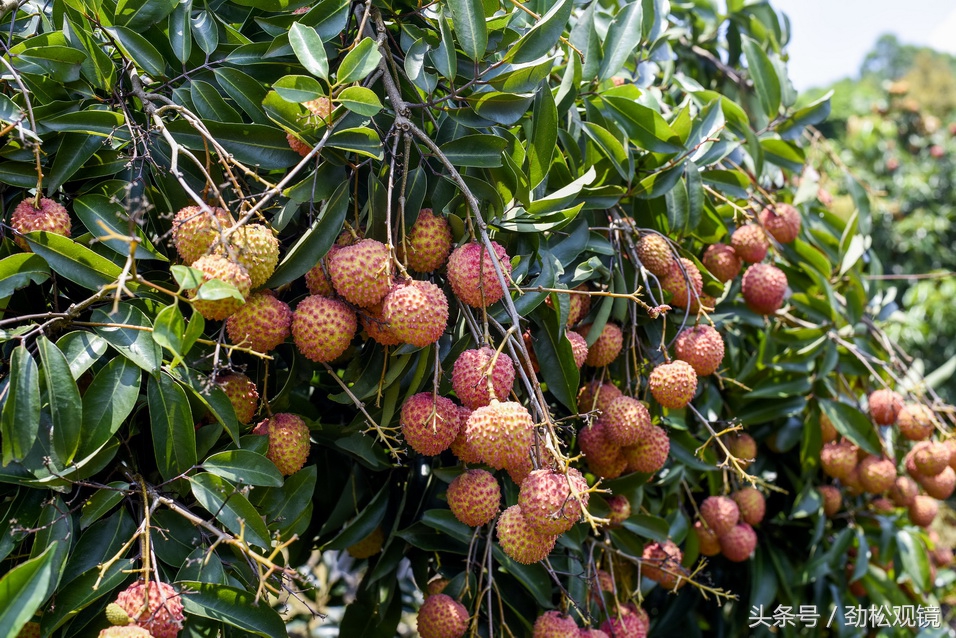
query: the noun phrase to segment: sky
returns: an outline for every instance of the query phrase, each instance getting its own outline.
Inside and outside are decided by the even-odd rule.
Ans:
[[[948,0],[772,0],[770,4],[790,17],[792,34],[788,50],[790,55],[789,70],[791,79],[798,90],[827,85],[844,77],[857,75],[862,61],[879,36],[885,33],[895,33],[903,43],[925,45],[956,54],[956,2]]]

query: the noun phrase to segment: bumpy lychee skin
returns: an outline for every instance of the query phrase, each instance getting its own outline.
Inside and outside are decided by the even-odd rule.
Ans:
[[[702,502],[699,509],[701,518],[714,533],[719,537],[723,536],[736,526],[740,519],[740,511],[738,505],[732,498],[725,496],[709,496]]]
[[[419,347],[424,347],[436,342],[444,332],[448,322],[448,301],[441,289],[431,282],[416,280],[394,286],[385,297],[382,306],[382,317],[394,335],[402,342]]]
[[[303,103],[301,104],[307,109],[308,109],[312,116],[316,117],[323,121],[328,121],[333,109],[333,105],[330,99],[324,96],[321,96],[317,98]]]
[[[622,448],[622,453],[627,462],[627,471],[653,474],[660,470],[666,462],[669,454],[670,442],[666,432],[661,427],[650,425],[636,444]]]
[[[62,205],[49,198],[41,198],[38,208],[34,208],[34,200],[31,196],[18,203],[11,216],[10,224],[13,229],[20,234],[36,231],[44,231],[67,237],[71,237],[71,221],[68,213]],[[28,243],[21,236],[15,236],[15,243],[25,251],[31,251]]]
[[[265,353],[271,352],[290,336],[293,313],[286,303],[276,298],[272,291],[266,290],[252,294],[240,308],[226,319],[226,330],[232,344],[248,347],[258,352]]]
[[[123,626],[128,625],[132,622],[132,620],[124,609],[115,603],[109,603],[106,607],[104,612],[107,620],[111,625]]]
[[[935,441],[929,442],[921,442],[914,447],[912,452],[914,464],[918,473],[923,476],[934,476],[943,471],[943,469],[949,465],[950,451],[947,445],[941,442]]]
[[[172,238],[177,252],[184,263],[191,264],[209,252],[223,230],[232,226],[235,222],[227,210],[216,207],[210,207],[207,213],[197,206],[188,206],[178,211],[173,219]]]
[[[610,511],[608,517],[609,520],[608,525],[612,527],[619,527],[631,516],[631,506],[629,500],[623,495],[613,495],[606,499]]]
[[[754,264],[748,268],[743,277],[741,290],[746,304],[752,311],[762,315],[771,315],[781,308],[788,284],[786,276],[781,270],[769,264]]]
[[[607,435],[607,425],[605,417],[601,417],[594,423],[581,429],[578,434],[578,445],[585,456],[590,471],[599,476],[610,479],[620,476],[625,470],[627,466],[627,461],[618,445],[612,443]]]
[[[359,322],[370,338],[383,346],[390,346],[402,344],[404,342],[397,337],[389,324],[385,321],[382,311],[382,305],[381,303],[358,313]]]
[[[192,307],[207,319],[220,320],[225,319],[241,308],[251,289],[251,278],[244,267],[219,255],[205,255],[192,263],[191,267],[198,269],[203,272],[203,283],[213,280],[219,280],[232,285],[238,290],[243,300],[232,297],[212,300],[194,299]],[[193,298],[198,294],[197,290],[191,290],[188,295]]]
[[[668,241],[658,234],[648,234],[641,238],[637,246],[638,257],[645,268],[656,276],[661,277],[667,276],[675,265],[675,258],[672,252]]]
[[[464,406],[458,406],[459,413],[459,417],[461,425],[459,432],[452,444],[450,448],[452,452],[462,463],[471,464],[476,464],[482,462],[481,456],[475,448],[469,441],[466,435],[466,424],[473,411]]]
[[[733,433],[725,437],[724,442],[729,451],[737,460],[742,469],[748,468],[755,460],[757,453],[757,444],[751,435],[745,432]]]
[[[779,202],[773,210],[769,207],[763,209],[759,215],[759,220],[767,232],[777,241],[783,244],[792,243],[799,235],[801,227],[801,217],[799,212],[793,205]]]
[[[610,383],[604,383],[596,380],[588,383],[580,388],[577,398],[578,410],[583,413],[598,410],[605,413],[612,402],[623,395],[620,389]]]
[[[305,274],[305,282],[310,294],[326,296],[332,296],[334,290],[332,282],[327,273],[329,260],[341,246],[333,245],[325,257],[321,260]]]
[[[870,413],[873,420],[877,425],[886,426],[896,423],[898,415],[903,406],[903,401],[901,396],[897,393],[888,389],[881,389],[873,392],[869,395],[868,400]]]
[[[567,475],[546,469],[532,471],[521,485],[518,501],[526,521],[539,533],[545,535],[557,535],[567,531],[580,520],[588,504],[589,496],[587,483],[581,474],[577,469],[569,468]],[[572,486],[577,498],[572,492]]]
[[[147,631],[156,638],[177,638],[184,619],[183,608],[179,593],[169,584],[150,581],[148,587],[142,582],[137,581],[119,594],[115,603],[124,609],[133,622]]]
[[[890,488],[889,497],[896,506],[901,507],[907,507],[912,504],[919,491],[919,487],[913,479],[907,476],[899,476],[894,480],[894,485]]]
[[[875,512],[887,514],[893,512],[894,508],[894,504],[888,499],[884,497],[880,497],[873,500],[870,504],[870,508]]]
[[[256,385],[249,377],[239,372],[220,376],[216,380],[216,384],[225,392],[233,407],[239,424],[246,424],[251,422],[257,409],[259,396]]]
[[[745,523],[740,523],[725,534],[719,537],[721,552],[727,559],[733,562],[742,562],[747,560],[753,552],[757,543],[757,536],[751,526]]]
[[[731,244],[737,256],[744,261],[750,263],[757,263],[762,261],[766,256],[769,246],[769,241],[765,232],[758,224],[747,224],[736,229],[733,233],[731,239]]]
[[[239,263],[245,267],[251,278],[253,289],[259,288],[271,277],[275,270],[279,256],[279,242],[271,230],[260,224],[250,224],[239,229],[231,235],[230,242],[234,248],[236,257]]]
[[[622,396],[612,401],[603,415],[606,423],[606,434],[610,441],[621,446],[629,446],[638,443],[643,437],[645,433],[651,426],[651,420],[649,412],[643,403],[631,397]]]
[[[434,215],[431,209],[422,209],[405,238],[405,242],[398,245],[398,257],[403,260],[413,270],[424,273],[429,273],[439,269],[445,264],[452,247],[452,236],[450,226],[445,218]]]
[[[447,269],[449,282],[456,297],[466,304],[478,308],[490,305],[501,299],[506,294],[500,283],[492,260],[497,259],[506,281],[509,280],[512,269],[510,259],[504,247],[496,242],[491,242],[495,253],[491,255],[481,243],[470,242],[454,250],[448,258]]]
[[[461,426],[458,408],[450,399],[434,395],[430,392],[422,392],[409,397],[402,406],[400,418],[403,435],[407,443],[418,453],[429,456],[436,455],[449,448],[459,432]]]
[[[465,434],[469,443],[486,464],[496,469],[521,468],[526,464],[533,439],[534,422],[528,410],[518,402],[493,402],[487,406],[480,407],[473,411],[465,425]]]
[[[920,483],[928,495],[939,500],[944,500],[950,497],[956,488],[956,473],[951,467],[947,466],[937,475],[921,477]]]
[[[694,262],[682,257],[679,262],[661,282],[662,288],[671,294],[671,305],[680,308],[690,308],[693,304],[698,304],[703,290],[703,281],[701,273]]]
[[[417,620],[418,632],[422,638],[460,638],[464,635],[468,628],[470,618],[467,609],[459,602],[445,594],[436,594],[427,598],[419,610]]]
[[[618,358],[623,346],[623,333],[620,327],[610,322],[605,324],[599,337],[589,348],[585,363],[594,367],[606,366]],[[578,332],[587,339],[593,324],[588,324],[581,327]]]
[[[293,315],[291,330],[296,346],[303,355],[315,362],[328,362],[334,360],[346,350],[351,342],[357,329],[357,319],[355,313],[343,302],[316,295],[312,295],[302,300],[298,305]]]
[[[897,424],[901,435],[907,439],[916,441],[925,440],[934,432],[936,425],[936,419],[932,410],[923,404],[906,404],[899,411],[897,417]]]
[[[609,636],[617,638],[647,638],[650,622],[646,612],[631,602],[620,607],[616,613],[610,612],[608,620],[601,624],[601,629]]]
[[[938,510],[938,501],[930,496],[924,495],[917,495],[912,503],[908,508],[908,514],[911,522],[918,526],[926,528],[930,526],[936,517]]]
[[[764,496],[758,489],[751,487],[744,487],[731,495],[733,499],[737,504],[740,512],[740,519],[744,522],[752,526],[758,526],[762,521],[766,512],[766,501]]]
[[[557,536],[538,533],[525,518],[519,505],[514,505],[503,511],[498,520],[497,527],[497,537],[503,551],[514,561],[524,564],[532,564],[540,561],[549,555],[555,544]]]
[[[685,361],[693,367],[698,377],[713,374],[719,367],[723,359],[725,350],[723,339],[714,327],[707,325],[699,325],[684,330],[679,334],[675,342],[675,354],[678,359]]]
[[[467,350],[462,353],[455,362],[452,373],[452,386],[461,403],[472,410],[488,405],[492,398],[488,389],[488,378],[490,374],[495,399],[503,400],[508,397],[513,386],[515,375],[515,367],[510,357],[503,352],[497,355],[493,368],[490,364],[495,357],[495,351],[488,347],[477,349]]]
[[[694,531],[697,536],[700,554],[706,556],[715,556],[720,553],[720,546],[718,537],[714,532],[701,521],[696,521],[694,525]]]
[[[27,622],[20,630],[16,637],[17,638],[40,638],[40,625],[36,622]]]
[[[287,133],[286,136],[287,143],[291,149],[302,157],[308,156],[313,147],[300,139],[291,133]]]
[[[833,478],[844,480],[852,470],[857,464],[856,451],[853,445],[847,442],[832,442],[824,445],[821,450],[821,465],[824,473]]]
[[[825,444],[834,441],[838,438],[838,433],[829,418],[824,413],[820,413],[820,426],[822,443]]]
[[[381,527],[376,527],[369,535],[357,542],[347,547],[348,554],[354,558],[362,560],[369,558],[381,552],[385,539],[385,534]]]
[[[832,518],[842,508],[842,495],[840,491],[837,487],[830,485],[820,485],[817,489],[822,498],[825,517]]]
[[[674,410],[684,408],[693,398],[697,388],[697,376],[692,366],[685,361],[677,360],[670,363],[661,364],[655,367],[649,376],[648,384],[653,397],[661,406]]]
[[[382,243],[372,239],[364,239],[355,244],[338,249],[329,259],[329,273],[333,286],[337,293],[353,304],[365,308],[373,306],[383,299],[391,286],[389,254],[388,248]]]
[[[859,463],[859,477],[861,485],[866,492],[873,494],[878,494],[890,489],[893,485],[897,476],[895,464],[888,459],[874,456],[868,456]]]
[[[486,524],[496,516],[499,510],[501,498],[501,489],[495,477],[489,472],[479,469],[472,469],[456,477],[449,486],[446,494],[449,506],[452,512],[458,520],[467,525],[476,527]]]
[[[154,638],[154,635],[145,629],[136,625],[130,625],[128,626],[116,626],[102,629],[96,638]],[[37,638],[41,634],[36,633]]]
[[[666,590],[671,590],[687,582],[680,579],[680,575],[684,571],[681,564],[683,555],[679,547],[672,541],[668,539],[664,543],[652,542],[645,546],[642,557],[642,575],[656,582]]]
[[[578,631],[577,638],[610,638],[610,636],[602,630],[593,628],[580,628]]]
[[[742,267],[742,261],[737,255],[733,247],[721,243],[717,243],[707,247],[702,257],[702,262],[705,267],[718,281],[725,283],[732,280],[739,274]]]
[[[251,433],[258,435],[266,435],[270,438],[266,457],[274,463],[279,471],[286,477],[299,471],[304,465],[308,457],[310,447],[309,436],[309,429],[301,417],[288,413],[276,413],[271,418],[261,421]]]
[[[589,353],[589,349],[584,337],[578,333],[573,331],[568,331],[564,334],[571,344],[572,354],[576,367],[581,368],[585,363]]]
[[[577,323],[587,315],[590,309],[590,296],[583,294],[567,294],[569,305],[569,309],[566,326],[571,327]],[[544,302],[549,307],[554,308],[554,303],[552,300],[552,296],[549,295]],[[588,290],[587,284],[581,284],[574,289],[582,292]]]
[[[572,617],[555,610],[544,613],[535,620],[532,631],[532,638],[578,638],[579,633],[577,625]]]

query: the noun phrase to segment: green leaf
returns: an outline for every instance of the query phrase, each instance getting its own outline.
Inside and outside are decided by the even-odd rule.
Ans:
[[[532,135],[529,141],[528,150],[529,182],[532,188],[543,182],[549,172],[557,141],[558,114],[552,94],[549,90],[541,90],[536,94],[532,116]]]
[[[185,472],[197,463],[196,441],[194,423],[188,401],[184,391],[174,379],[165,373],[148,377],[147,394],[153,449],[160,475],[165,479],[169,480]]]
[[[635,101],[616,96],[603,96],[602,98],[611,111],[615,121],[621,126],[635,145],[646,150],[658,153],[675,153],[681,151],[683,147],[679,137],[676,133],[658,112]]]
[[[90,332],[84,331],[73,331],[60,338],[57,342],[57,347],[63,352],[66,357],[74,379],[79,379],[82,374],[104,355],[109,345],[104,339]]]
[[[183,337],[185,330],[185,320],[176,303],[165,307],[157,314],[152,333],[153,340],[162,347],[166,348],[176,356],[182,356],[183,348]]]
[[[242,118],[237,111],[224,100],[218,87],[203,81],[194,79],[189,82],[190,95],[197,114],[206,119],[224,122],[241,122]]]
[[[56,273],[77,284],[91,290],[96,290],[101,286],[111,284],[120,276],[122,269],[111,261],[66,237],[48,232],[36,231],[23,235],[33,251],[45,260]],[[135,284],[129,284],[131,288],[135,288]]]
[[[82,506],[80,522],[80,528],[85,529],[104,515],[121,502],[126,496],[124,491],[130,489],[130,484],[122,481],[114,481],[106,485],[107,489],[101,489],[95,492]]]
[[[513,125],[526,115],[534,97],[534,94],[521,94],[491,91],[471,95],[468,100],[477,114],[483,118],[505,125]]]
[[[557,313],[546,308],[546,312],[535,313],[534,318],[540,329],[534,333],[534,352],[538,359],[542,376],[552,394],[573,413],[577,411],[576,406],[576,397],[580,379],[580,374],[572,353],[571,343],[559,322]]]
[[[40,414],[40,398],[39,375],[37,364],[25,346],[21,344],[13,350],[9,363],[9,382],[6,388],[6,397],[0,412],[0,431],[2,438],[3,466],[8,465],[12,461],[20,461],[28,454],[35,442],[39,428]]]
[[[206,409],[229,434],[233,441],[238,445],[239,439],[239,426],[232,403],[226,394],[219,386],[196,374],[184,372],[177,370],[177,379],[192,392],[194,397],[200,401]],[[190,323],[202,315],[195,314]]]
[[[272,487],[280,487],[283,483],[282,475],[276,468],[274,464],[262,455],[246,450],[228,450],[210,456],[202,463],[202,467],[211,473],[239,484],[245,484]]]
[[[265,170],[283,169],[295,164],[301,157],[289,148],[284,132],[274,126],[255,124],[205,121],[204,125],[215,139],[240,162],[258,166]],[[177,120],[167,123],[167,129],[172,133],[178,142],[190,150],[206,152],[209,142],[194,129],[189,122]]]
[[[301,103],[316,99],[325,95],[322,85],[314,78],[310,76],[300,75],[287,75],[280,78],[272,84],[272,88],[285,100],[296,103]]]
[[[628,58],[636,50],[642,39],[643,0],[634,0],[619,11],[608,27],[607,36],[604,43],[604,56],[601,62],[599,76],[601,80],[607,80],[614,76],[624,65]]]
[[[931,583],[931,572],[928,553],[920,540],[910,530],[897,530],[896,535],[896,546],[901,558],[901,570],[912,580],[918,591],[929,591]]]
[[[154,25],[172,13],[179,3],[179,0],[118,0],[116,7],[114,24],[120,25],[134,29],[144,30]]]
[[[502,154],[507,144],[506,139],[497,136],[485,134],[475,134],[473,135],[466,135],[445,143],[441,146],[441,150],[453,165],[465,167],[490,168],[502,166]]]
[[[505,60],[518,64],[534,61],[542,57],[559,44],[560,39],[565,29],[573,7],[573,0],[559,0],[535,23],[533,27],[520,38],[511,48],[505,56]]]
[[[645,538],[662,542],[667,540],[669,532],[669,526],[666,520],[656,516],[637,514],[630,517],[623,522],[623,527],[636,534]]]
[[[49,269],[45,261],[40,257],[31,253],[17,253],[4,258],[0,262],[0,299],[8,297],[16,290],[24,287],[32,283],[41,283],[49,277]]]
[[[244,301],[244,298],[235,285],[218,279],[213,279],[203,283],[200,287],[196,294],[195,299],[207,301],[214,301],[226,299],[235,299],[239,301]]]
[[[380,160],[384,157],[380,138],[375,131],[367,127],[357,127],[337,131],[328,138],[327,146],[349,152]]]
[[[360,81],[370,74],[378,65],[382,57],[375,40],[369,37],[364,37],[346,56],[342,61],[337,72],[337,83],[341,85]]]
[[[159,368],[162,360],[162,349],[152,338],[150,321],[138,308],[127,303],[121,303],[114,314],[107,314],[103,309],[95,309],[91,315],[91,319],[94,323],[111,324],[94,327],[94,331],[119,352],[145,370],[153,375]]]
[[[267,548],[271,545],[269,532],[256,509],[236,487],[224,479],[211,473],[201,473],[189,478],[193,495],[201,505],[228,529],[236,535],[243,534],[246,541],[263,548]]]
[[[52,438],[54,451],[62,465],[68,465],[77,451],[82,430],[82,404],[78,389],[65,356],[56,346],[42,335],[36,341],[41,360],[46,389],[46,398],[53,428]]]
[[[22,628],[31,618],[46,599],[55,568],[54,561],[59,549],[59,541],[55,541],[39,555],[16,566],[6,573],[0,581],[0,635],[11,637],[17,636]]]
[[[173,265],[170,269],[171,273],[181,290],[192,290],[197,288],[203,284],[204,277],[201,270],[187,266],[179,265]]]
[[[190,615],[205,618],[230,625],[264,638],[272,638],[288,634],[284,621],[269,605],[262,601],[257,601],[254,594],[244,590],[217,584],[187,581],[180,584],[190,592],[182,597],[184,611]]]
[[[53,165],[49,173],[48,180],[44,185],[50,192],[56,191],[74,175],[103,145],[103,138],[86,134],[70,133],[64,136],[59,150],[54,158]]]
[[[98,373],[83,395],[83,416],[82,423],[83,439],[79,447],[78,457],[83,458],[92,454],[109,440],[119,429],[132,411],[139,397],[142,372],[138,366],[125,357],[116,357]]]
[[[185,65],[191,54],[193,41],[190,26],[190,16],[192,5],[191,0],[173,0],[174,10],[169,14],[168,27],[170,45],[177,59]]]
[[[329,65],[322,39],[316,30],[297,21],[292,26],[289,32],[289,41],[297,58],[306,69],[315,76],[328,81]]]
[[[384,108],[378,97],[374,92],[367,88],[359,86],[353,86],[345,89],[337,96],[336,101],[344,106],[351,111],[367,117],[371,117],[375,115]]]
[[[883,451],[878,434],[874,425],[862,412],[850,405],[832,400],[821,399],[819,403],[822,410],[839,433],[867,452],[874,455],[882,455]]]
[[[74,200],[74,211],[89,231],[105,245],[124,257],[129,254],[130,242],[119,239],[107,238],[109,233],[127,237],[132,230],[139,242],[133,255],[137,259],[155,259],[168,262],[166,257],[157,252],[136,223],[130,223],[130,215],[122,205],[108,197],[97,194],[87,194]]]
[[[268,122],[261,105],[267,93],[266,88],[256,79],[234,68],[223,67],[214,69],[214,73],[218,83],[229,97],[256,123],[264,124]]]
[[[454,31],[462,50],[472,61],[479,62],[484,56],[488,42],[488,34],[484,16],[484,7],[481,0],[448,0],[448,5],[450,9]]]
[[[342,529],[334,538],[324,545],[324,549],[344,549],[366,538],[382,521],[385,515],[388,501],[389,487],[386,483],[372,500],[354,520],[346,525]]]
[[[795,139],[801,135],[806,127],[814,125],[824,121],[829,117],[831,110],[830,98],[834,95],[832,90],[805,107],[797,110],[777,128],[777,132],[785,139]]]
[[[208,11],[198,11],[189,20],[189,27],[192,32],[196,42],[206,55],[214,52],[219,46],[219,28],[213,15]],[[216,69],[217,72],[222,69]]]
[[[773,118],[778,114],[781,103],[781,87],[780,80],[775,69],[768,56],[757,42],[745,36],[742,40],[742,47],[757,95],[764,113],[769,118]]]
[[[115,26],[111,28],[105,28],[105,31],[111,35],[125,56],[131,60],[152,78],[159,79],[165,76],[165,60],[159,52],[145,37],[129,28],[121,26]]]
[[[40,127],[51,131],[62,132],[73,132],[106,137],[115,135],[122,138],[126,135],[121,128],[125,126],[125,117],[120,113],[95,108],[81,111],[63,114],[38,123]]]
[[[797,172],[802,171],[805,161],[805,156],[803,150],[796,146],[794,143],[781,140],[771,139],[765,139],[760,141],[760,145],[770,162],[787,169]]]

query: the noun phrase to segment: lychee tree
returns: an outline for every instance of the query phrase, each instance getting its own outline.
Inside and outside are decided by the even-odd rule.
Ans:
[[[3,183],[2,332],[0,634],[55,636],[277,636],[326,623],[351,636],[422,636],[760,634],[777,606],[814,606],[819,618],[804,634],[863,635],[843,619],[853,604],[936,606],[951,551],[929,528],[954,487],[953,414],[907,367],[907,358],[881,330],[879,285],[867,278],[867,224],[831,214],[808,178],[801,135],[829,111],[825,100],[797,110],[785,63],[786,25],[767,3],[594,3],[449,0],[433,4],[226,0],[211,2],[57,0],[4,7]]]

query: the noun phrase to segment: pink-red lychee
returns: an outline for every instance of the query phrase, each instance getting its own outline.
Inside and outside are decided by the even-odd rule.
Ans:
[[[394,286],[385,297],[382,306],[382,318],[396,338],[403,342],[419,347],[424,347],[436,342],[444,332],[448,322],[448,301],[441,289],[431,282],[416,280]]]
[[[697,374],[689,363],[679,360],[661,364],[654,368],[649,376],[648,383],[649,388],[655,400],[663,407],[675,410],[685,407],[693,398],[697,388]]]
[[[759,220],[767,232],[777,241],[783,244],[792,243],[799,235],[801,227],[801,217],[799,211],[792,205],[785,203],[778,203],[774,208],[766,207],[759,213]]]
[[[519,505],[513,505],[502,512],[497,522],[497,536],[500,545],[505,554],[518,563],[531,564],[541,561],[549,555],[555,544],[557,536],[538,533],[526,520]]]
[[[759,314],[768,315],[775,313],[782,306],[788,283],[786,276],[781,270],[772,265],[759,263],[750,266],[744,274],[741,287],[742,294],[747,305],[751,310]]]
[[[183,607],[179,594],[174,587],[166,583],[151,581],[147,585],[141,581],[136,581],[118,595],[115,604],[122,608],[133,622],[147,631],[156,638],[177,638],[184,620]]]
[[[468,470],[455,478],[448,487],[446,495],[450,509],[457,519],[468,526],[476,527],[486,524],[496,516],[499,510],[501,498],[501,489],[495,477],[489,471],[478,469]]]
[[[352,245],[340,248],[329,258],[329,273],[333,286],[337,293],[353,304],[365,308],[372,307],[384,298],[391,286],[390,262],[388,248],[382,243],[372,239],[364,239]]]
[[[470,616],[464,605],[444,593],[427,597],[419,610],[417,618],[417,629],[421,638],[462,638],[469,627]]]
[[[606,366],[618,358],[623,346],[623,333],[620,327],[610,322],[605,324],[599,337],[589,348],[585,363],[594,367]],[[588,324],[581,327],[578,331],[585,339],[589,336],[593,324]]]
[[[476,242],[470,242],[454,250],[448,258],[447,266],[448,280],[456,297],[466,304],[477,308],[489,306],[501,299],[505,293],[498,278],[493,259],[497,261],[506,283],[509,281],[512,268],[510,259],[504,247],[496,242],[491,242],[495,255],[490,254],[483,244]]]
[[[703,255],[702,262],[705,268],[720,282],[725,283],[732,280],[739,274],[742,267],[742,261],[737,255],[733,247],[722,243],[719,243],[708,246]]]
[[[525,519],[538,533],[546,535],[557,535],[568,531],[582,516],[587,507],[589,496],[587,483],[578,470],[569,467],[567,474],[545,469],[531,471],[521,486],[518,501]]]
[[[232,344],[244,346],[261,353],[271,352],[290,336],[293,313],[286,303],[276,298],[272,291],[266,290],[251,294],[244,304],[226,319],[226,330]]]
[[[714,327],[707,325],[698,325],[681,331],[675,342],[675,353],[677,358],[690,364],[694,369],[698,377],[713,374],[719,367],[723,359],[725,350],[723,339]]]
[[[766,256],[769,246],[769,241],[763,228],[756,224],[745,224],[734,231],[731,238],[731,244],[737,256],[744,261],[750,263],[757,263],[762,261]]]
[[[423,392],[410,396],[402,406],[400,418],[403,435],[407,443],[416,451],[424,455],[436,455],[449,448],[459,432],[461,426],[458,408],[449,398],[434,395],[430,392]]]
[[[510,357],[503,352],[496,354],[494,350],[486,346],[479,349],[466,350],[456,359],[452,373],[452,386],[461,403],[472,410],[487,405],[493,397],[504,401],[509,395],[513,386],[515,375],[515,367]],[[489,392],[489,376],[493,393]]]
[[[298,305],[293,315],[291,330],[296,346],[302,354],[313,361],[320,362],[333,361],[347,349],[353,338],[357,329],[357,319],[354,311],[343,302],[318,295],[312,295],[302,300]]]
[[[71,221],[68,213],[62,205],[49,198],[40,198],[39,208],[34,208],[34,198],[28,197],[18,204],[11,216],[10,225],[17,234],[14,239],[17,245],[22,249],[29,252],[31,250],[27,241],[18,235],[36,231],[43,231],[67,237],[71,237]]]

